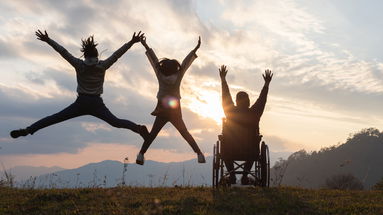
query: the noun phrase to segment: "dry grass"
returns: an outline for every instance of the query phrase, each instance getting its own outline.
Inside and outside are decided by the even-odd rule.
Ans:
[[[46,214],[127,214],[131,215],[136,214],[279,214],[383,214],[383,191],[350,191],[328,190],[311,190],[295,188],[271,188],[267,189],[257,188],[246,188],[224,189],[217,191],[205,187],[183,188],[141,188],[133,187],[73,189],[21,189],[0,187],[0,214],[26,214],[30,215],[37,214],[41,215]]]

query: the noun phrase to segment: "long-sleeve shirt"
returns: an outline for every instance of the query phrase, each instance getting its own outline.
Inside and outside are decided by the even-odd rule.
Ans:
[[[198,56],[196,55],[195,50],[192,50],[185,58],[182,62],[181,64],[180,71],[172,75],[168,76],[166,76],[160,72],[159,63],[159,61],[156,55],[152,49],[147,49],[146,54],[153,68],[157,78],[159,85],[159,89],[157,94],[157,98],[160,99],[165,97],[168,96],[177,97],[175,98],[181,99],[180,92],[180,85],[183,77],[185,73],[192,63]]]
[[[254,104],[249,108],[241,109],[234,105],[227,82],[224,79],[222,82],[222,104],[227,121],[227,122],[231,124],[230,126],[246,128],[250,129],[253,133],[254,131],[256,135],[259,135],[259,125],[260,119],[264,111],[267,99],[268,89],[268,85],[264,85],[258,98]]]
[[[103,86],[105,74],[106,70],[116,62],[132,45],[130,42],[126,43],[105,60],[98,60],[96,57],[96,61],[92,64],[87,64],[81,59],[75,57],[71,54],[63,47],[53,40],[50,39],[46,42],[51,46],[66,60],[75,68],[77,80],[77,93],[82,94],[99,95],[103,93]]]

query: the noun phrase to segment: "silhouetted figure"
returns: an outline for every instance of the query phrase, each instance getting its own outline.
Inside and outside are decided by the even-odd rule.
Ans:
[[[145,37],[142,37],[141,42],[146,49],[146,54],[155,72],[159,85],[157,96],[158,101],[155,110],[150,114],[156,116],[153,126],[148,138],[144,142],[138,155],[137,156],[136,163],[142,165],[144,164],[144,155],[151,144],[162,128],[167,122],[171,122],[189,144],[198,156],[198,163],[206,163],[205,158],[199,147],[194,139],[188,131],[182,118],[180,99],[181,99],[180,92],[180,84],[185,73],[192,63],[197,57],[196,52],[200,46],[201,42],[200,37],[197,46],[187,55],[181,64],[177,60],[164,58],[160,62],[158,59],[153,50],[147,45]]]
[[[238,142],[238,147],[241,147],[240,142],[242,137],[247,137],[251,136],[254,140],[260,140],[259,133],[259,122],[264,110],[267,98],[268,88],[273,75],[270,70],[266,70],[263,76],[265,83],[258,98],[254,104],[250,107],[249,95],[243,91],[238,92],[236,96],[236,105],[234,105],[226,79],[227,69],[223,64],[219,70],[222,87],[222,104],[226,118],[226,124],[237,133],[232,134],[231,141]],[[247,175],[253,165],[253,161],[246,161],[244,167],[244,173],[241,180],[242,184],[248,184],[249,182]],[[226,167],[229,172],[233,170],[234,168],[233,160],[224,160]],[[229,182],[235,185],[236,181],[235,173],[231,172]],[[259,144],[258,146],[258,153],[259,155]]]
[[[103,84],[106,70],[110,67],[135,43],[139,42],[143,35],[140,31],[138,34],[134,33],[131,40],[116,51],[108,58],[104,60],[99,60],[98,57],[97,45],[92,36],[82,41],[82,48],[81,50],[84,54],[84,60],[77,58],[72,55],[63,47],[57,43],[48,36],[47,32],[43,33],[39,30],[35,32],[38,39],[47,43],[75,68],[77,80],[77,88],[78,96],[74,103],[70,105],[60,112],[44,118],[34,123],[25,129],[13,130],[10,134],[13,138],[17,138],[21,136],[25,136],[29,134],[33,134],[37,131],[48,126],[76,117],[84,115],[91,115],[103,120],[115,127],[129,129],[139,134],[145,139],[148,135],[148,131],[146,127],[142,125],[138,125],[128,120],[120,119],[113,115],[105,105],[101,96],[103,92]]]

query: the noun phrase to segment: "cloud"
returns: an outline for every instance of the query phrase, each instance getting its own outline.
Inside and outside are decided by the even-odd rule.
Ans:
[[[16,54],[15,52],[10,45],[5,42],[5,41],[0,39],[0,58],[3,59],[5,58],[6,59],[14,57]]]
[[[299,150],[300,148],[298,147],[302,147],[295,143],[293,143],[287,140],[277,136],[266,136],[262,138],[262,141],[265,141],[269,148],[271,150],[274,152],[286,152],[294,150]]]
[[[148,42],[155,50],[159,57],[166,56],[182,59],[196,44],[198,33],[190,36],[190,32],[201,31],[200,23],[194,12],[192,1],[180,3],[176,1],[160,1],[149,4],[142,2],[117,1],[107,6],[102,2],[75,1],[59,2],[44,1],[36,5],[26,1],[8,3],[14,10],[13,17],[23,14],[32,17],[33,22],[21,16],[5,20],[8,28],[4,36],[7,42],[18,38],[21,45],[12,44],[18,59],[35,66],[21,72],[17,83],[3,83],[1,90],[4,103],[1,104],[1,116],[9,120],[7,124],[0,123],[2,134],[2,154],[6,155],[76,153],[92,142],[121,142],[139,147],[142,143],[141,138],[136,134],[119,129],[112,128],[100,120],[89,117],[76,118],[42,130],[31,136],[15,140],[7,138],[11,129],[26,126],[42,117],[57,112],[73,102],[75,98],[74,74],[73,68],[48,46],[35,39],[33,33],[37,28],[47,29],[50,36],[65,47],[75,56],[80,56],[79,47],[79,39],[91,34],[95,34],[100,51],[107,49],[102,54],[102,58],[106,58],[125,42],[129,40],[134,30],[143,29],[148,36]],[[136,45],[107,72],[103,97],[105,102],[111,111],[120,117],[150,126],[155,118],[149,115],[156,103],[155,95],[157,90],[157,81],[142,49]],[[164,150],[171,149],[181,153],[191,152],[190,147],[174,128],[168,125],[164,132],[171,135],[160,136],[152,146],[153,150]],[[191,131],[199,130],[202,121],[206,126],[215,125],[214,121],[207,119],[202,119],[197,115],[187,110],[187,105],[184,109],[185,121]],[[216,138],[216,132],[210,128],[194,134],[204,151],[210,150],[212,144]],[[16,26],[25,26],[23,30]]]
[[[75,90],[76,88],[76,84],[75,75],[73,71],[72,74],[58,70],[50,68],[49,68],[41,73],[31,72],[29,72],[25,74],[26,79],[34,83],[38,84],[43,85],[50,81],[53,81],[55,86],[57,86],[58,89],[63,90],[68,92],[68,93]]]
[[[174,0],[146,1],[106,1],[102,0],[60,1],[43,0],[38,3],[24,0],[0,2],[4,16],[0,18],[0,61],[7,72],[0,81],[0,140],[2,156],[7,155],[46,154],[52,156],[58,153],[76,154],[93,143],[114,144],[126,144],[132,147],[140,147],[142,140],[137,134],[121,129],[116,129],[97,119],[85,116],[47,128],[31,136],[17,140],[9,139],[9,131],[29,124],[47,115],[55,113],[73,102],[76,97],[74,69],[49,46],[35,39],[34,30],[46,29],[51,37],[61,44],[75,56],[80,57],[80,39],[94,34],[103,60],[131,38],[134,31],[143,30],[147,36],[148,43],[160,57],[167,57],[182,60],[196,44],[199,34],[202,38],[202,47],[197,51],[198,57],[185,76],[181,88],[184,121],[203,150],[210,153],[221,129],[217,122],[221,116],[220,98],[220,84],[217,72],[219,64],[227,64],[229,69],[228,80],[233,96],[239,89],[249,92],[252,102],[257,98],[263,84],[261,73],[267,68],[271,68],[275,73],[270,89],[267,107],[262,119],[261,128],[276,150],[290,150],[302,146],[310,146],[312,139],[318,139],[315,147],[334,144],[351,129],[362,127],[383,126],[380,120],[383,92],[383,65],[379,60],[371,58],[362,59],[351,47],[333,39],[332,29],[327,19],[341,24],[340,16],[325,18],[315,11],[315,3],[304,3],[292,0],[261,1],[207,1],[178,1]],[[157,80],[140,44],[136,44],[107,71],[103,96],[105,104],[115,115],[150,127],[154,120],[150,113],[156,105]],[[191,149],[175,129],[168,125],[150,148],[157,152],[190,153]],[[326,135],[330,128],[339,132]],[[205,11],[201,17],[201,7]]]
[[[243,68],[244,64],[248,65],[248,69],[255,66],[254,62],[257,62],[256,54],[252,54],[248,51],[251,47],[255,53],[270,52],[269,59],[262,57],[262,61],[271,63],[274,71],[278,71],[278,76],[284,78],[287,86],[295,85],[309,81],[319,86],[336,89],[344,89],[361,92],[374,93],[383,93],[382,79],[376,78],[375,75],[378,68],[378,64],[375,60],[368,61],[364,60],[360,60],[351,53],[346,48],[340,47],[334,47],[333,43],[327,43],[324,41],[317,42],[314,35],[320,35],[323,39],[323,35],[328,33],[326,28],[319,18],[307,13],[304,8],[298,6],[295,1],[285,0],[279,0],[271,3],[267,1],[246,2],[242,1],[236,1],[233,8],[225,10],[222,17],[237,26],[236,30],[229,33],[233,38],[242,38],[239,40],[231,39],[230,44],[235,44],[234,48],[228,47],[227,53],[237,53],[235,68]],[[245,37],[247,34],[253,36],[253,39]],[[260,38],[268,38],[263,40]],[[249,45],[251,43],[255,45]]]
[[[30,136],[16,140],[10,139],[1,142],[3,149],[0,153],[5,154],[24,154],[69,152],[74,153],[83,147],[87,142],[113,142],[118,141],[137,146],[141,146],[142,142],[141,138],[133,132],[114,128],[102,121],[93,117],[87,116],[78,117],[43,129]],[[9,137],[9,132],[13,129],[28,126],[39,119],[48,115],[58,112],[74,101],[67,99],[61,101],[57,99],[34,99],[22,91],[14,89],[12,90],[8,89],[7,93],[0,94],[3,98],[2,101],[0,116],[8,120],[0,122],[1,132],[1,137]],[[128,119],[139,124],[147,124],[149,129],[155,118],[149,114],[157,102],[153,99],[149,99],[138,94],[133,91],[124,89],[123,90],[110,86],[108,91],[104,96],[104,101],[109,108],[117,117]],[[204,151],[210,150],[211,143],[214,143],[216,135],[215,129],[217,125],[210,119],[202,118],[197,114],[184,109],[183,111],[186,124],[191,130],[199,128],[202,125],[209,127],[203,132],[194,136],[202,141]],[[175,128],[171,128],[170,124],[164,128],[166,133],[171,134],[163,137],[159,136],[155,141],[153,148],[173,149],[177,151],[184,152],[190,151],[191,149]],[[13,94],[16,98],[9,96]],[[17,98],[26,98],[21,100]]]

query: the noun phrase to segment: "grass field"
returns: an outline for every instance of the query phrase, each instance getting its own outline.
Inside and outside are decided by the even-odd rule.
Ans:
[[[46,189],[42,190],[6,188],[2,187],[0,191],[0,214],[10,215],[15,214],[24,214],[28,215],[39,214],[85,214],[89,215],[106,214],[222,214],[296,214],[355,214],[372,215],[383,214],[383,191],[350,191],[328,190],[312,190],[296,188],[236,188],[214,191],[210,188],[203,187],[197,188],[141,188],[131,187],[113,188],[59,189]]]

